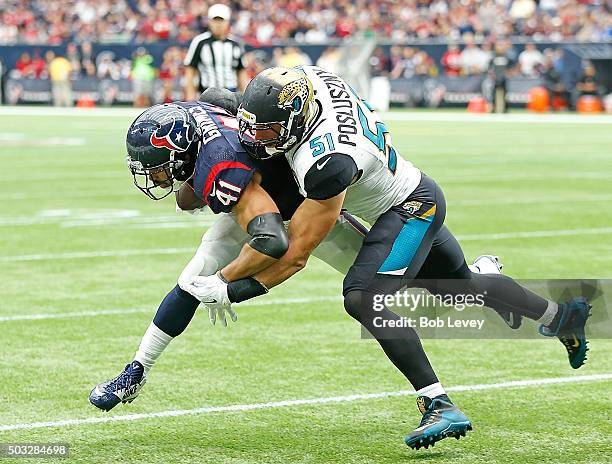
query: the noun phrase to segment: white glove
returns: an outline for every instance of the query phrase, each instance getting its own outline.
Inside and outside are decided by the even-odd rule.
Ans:
[[[215,325],[217,317],[219,318],[223,326],[227,328],[227,322],[225,313],[227,312],[233,322],[237,322],[237,315],[231,308],[231,303],[228,303],[228,305],[215,304],[211,305],[209,304],[205,305],[209,312],[209,318],[212,325]]]
[[[237,322],[237,315],[231,308],[231,303],[228,297],[227,290],[227,283],[220,278],[217,274],[209,276],[198,276],[194,277],[187,291],[200,300],[208,310],[211,324],[215,325],[218,316],[223,326],[227,327],[227,322],[225,313],[227,312],[233,322]]]

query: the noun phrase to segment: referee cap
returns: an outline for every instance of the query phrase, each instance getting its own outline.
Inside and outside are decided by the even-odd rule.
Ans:
[[[231,10],[227,5],[218,3],[213,5],[209,7],[208,12],[208,19],[220,18],[224,20],[229,21],[231,14]]]

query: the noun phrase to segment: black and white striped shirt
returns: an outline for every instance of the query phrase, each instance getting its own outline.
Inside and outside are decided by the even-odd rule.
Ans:
[[[237,72],[245,67],[242,58],[244,51],[242,46],[237,41],[230,38],[219,40],[212,36],[211,32],[205,32],[195,37],[191,43],[184,61],[184,65],[194,67],[199,71],[200,83],[200,92],[210,87],[216,87],[234,90],[238,87]]]

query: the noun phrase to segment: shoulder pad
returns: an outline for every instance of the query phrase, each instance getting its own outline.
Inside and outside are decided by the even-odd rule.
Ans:
[[[350,156],[340,153],[334,153],[322,157],[310,167],[304,178],[304,187],[307,198],[318,200],[328,199],[339,194],[348,188],[358,171],[357,167],[354,161]]]
[[[241,100],[238,93],[225,89],[212,87],[205,90],[200,96],[199,100],[202,102],[214,105],[223,109],[235,116],[237,112]]]

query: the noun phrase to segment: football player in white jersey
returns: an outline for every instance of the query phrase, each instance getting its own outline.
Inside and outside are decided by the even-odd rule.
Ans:
[[[420,425],[404,439],[411,448],[427,447],[448,436],[459,438],[471,429],[471,422],[450,400],[434,372],[415,331],[401,323],[401,317],[380,305],[380,296],[393,293],[406,285],[423,287],[437,296],[476,295],[482,297],[485,305],[504,315],[524,316],[539,322],[541,335],[559,338],[566,347],[571,366],[576,369],[584,363],[587,346],[584,327],[591,310],[585,299],[577,298],[565,303],[549,301],[522,287],[510,278],[499,274],[479,274],[471,272],[458,243],[445,225],[446,203],[441,189],[433,180],[400,156],[394,147],[384,123],[342,78],[319,67],[307,66],[293,69],[279,67],[265,70],[253,79],[246,89],[238,114],[241,141],[251,156],[262,159],[286,156],[304,199],[289,223],[290,244],[287,253],[269,267],[248,278],[240,278],[235,269],[224,269],[221,276],[197,277],[189,291],[203,301],[239,302],[265,293],[303,268],[310,254],[331,230],[341,210],[345,209],[373,224],[343,282],[344,308],[377,340],[390,360],[410,382],[417,392],[417,404],[423,416]]]

